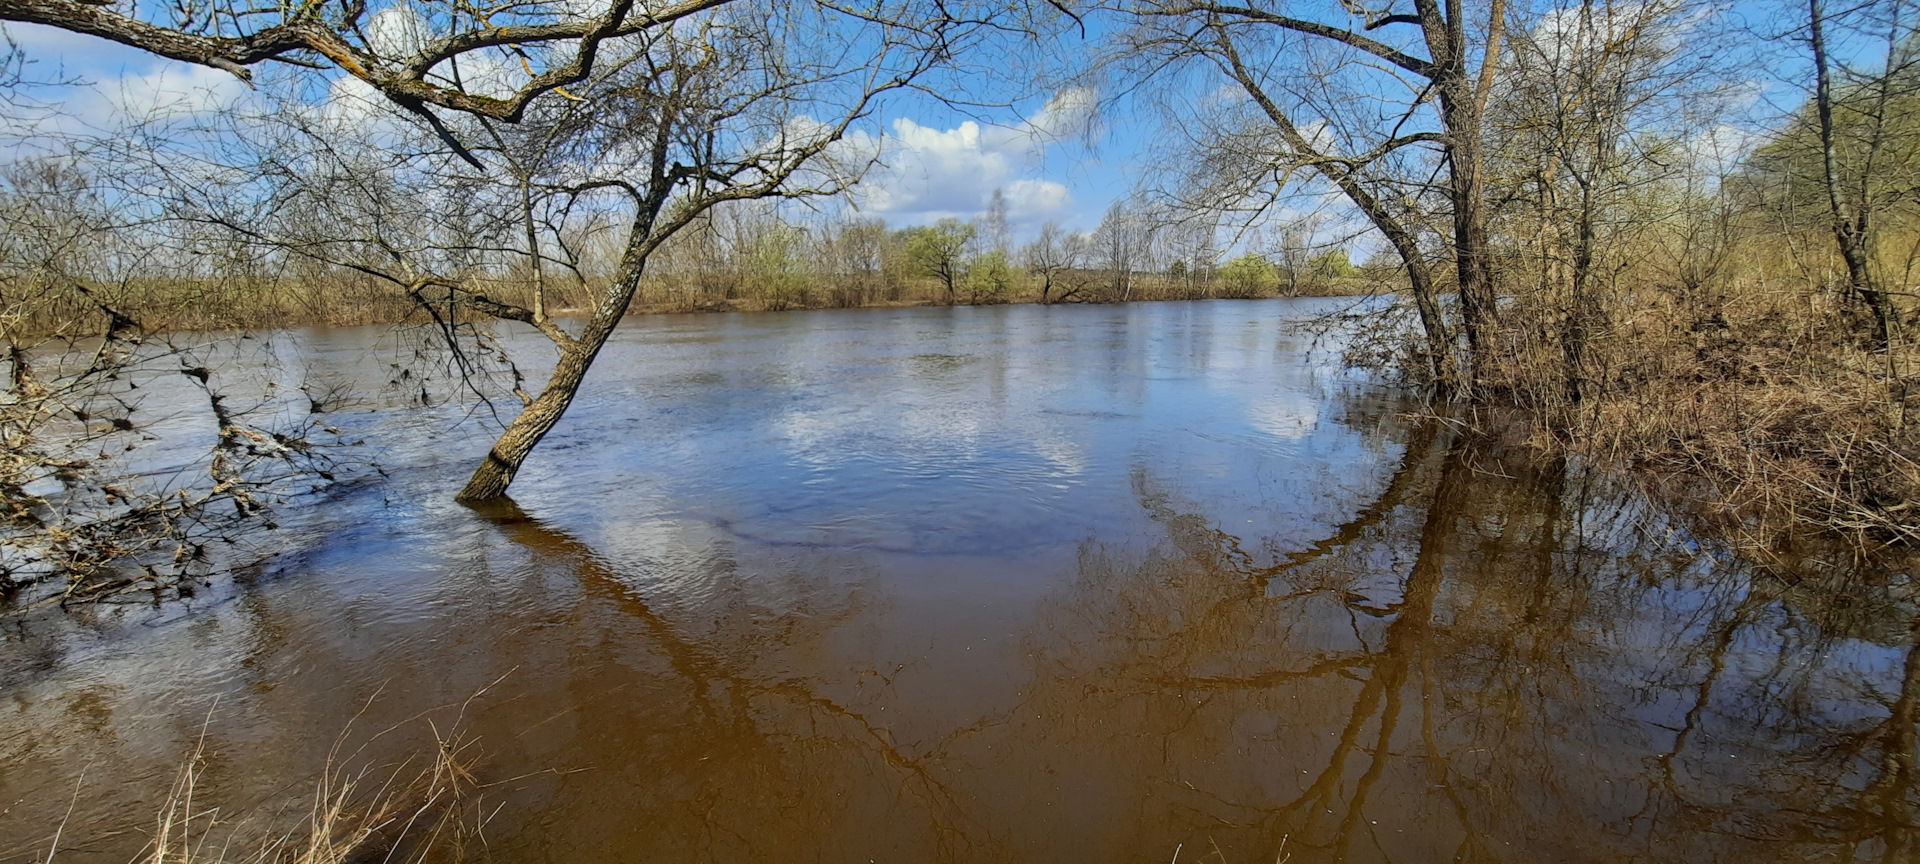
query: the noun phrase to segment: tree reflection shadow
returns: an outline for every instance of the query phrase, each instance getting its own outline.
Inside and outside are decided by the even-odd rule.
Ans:
[[[576,664],[567,713],[581,722],[554,737],[553,751],[629,786],[625,796],[610,800],[606,776],[545,804],[548,820],[559,820],[567,849],[710,860],[764,860],[795,849],[837,845],[821,831],[829,825],[873,833],[839,838],[846,848],[867,848],[876,837],[901,847],[923,849],[926,860],[973,860],[998,856],[983,826],[960,804],[926,751],[900,745],[870,711],[829,694],[847,688],[804,663],[834,628],[863,613],[859,601],[819,591],[785,599],[781,609],[739,608],[723,611],[693,625],[649,602],[631,580],[579,539],[530,516],[508,499],[479,510],[506,538],[575,575],[588,598],[606,603],[638,628],[645,645],[665,660],[665,676],[642,667],[622,681],[597,659]],[[891,683],[886,669],[850,669],[855,697],[870,703]],[[630,651],[636,639],[609,633],[602,647]],[[591,728],[620,721],[623,714],[634,727]]]
[[[888,700],[899,665],[837,670],[829,646],[837,633],[876,613],[856,592],[802,591],[772,609],[665,610],[584,543],[505,504],[486,513],[506,538],[570,572],[618,630],[579,651],[645,644],[660,664],[627,659],[625,673],[589,661],[567,666],[573,723],[550,746],[642,787],[620,792],[604,778],[543,802],[567,849],[514,848],[525,855],[587,849],[644,850],[646,858],[850,858],[879,848],[916,861],[1164,860],[1178,848],[1220,861],[1914,860],[1916,719],[1920,719],[1920,620],[1901,580],[1865,573],[1791,577],[1746,571],[1643,530],[1656,516],[1630,493],[1562,464],[1528,464],[1430,426],[1415,429],[1373,497],[1311,542],[1231,534],[1172,481],[1137,470],[1132,493],[1162,534],[1148,549],[1089,541],[1080,548],[1068,588],[1047,599],[1007,674],[1014,701],[938,717],[937,732],[909,742],[895,733],[911,706]]]
[[[1525,465],[1431,430],[1416,433],[1380,496],[1322,539],[1291,551],[1270,542],[1261,553],[1142,472],[1134,484],[1140,503],[1166,530],[1166,542],[1134,556],[1092,544],[1082,551],[1075,588],[1049,605],[1027,709],[1036,714],[1080,713],[1107,741],[1049,741],[1046,751],[1096,746],[1143,788],[1126,817],[1138,843],[1197,846],[1230,861],[1301,860],[1799,860],[1807,856],[1912,860],[1916,671],[1913,626],[1861,628],[1860,613],[1917,621],[1910,604],[1884,584],[1849,576],[1847,614],[1830,607],[1838,590],[1717,565],[1636,529],[1650,516],[1630,494],[1561,465]]]

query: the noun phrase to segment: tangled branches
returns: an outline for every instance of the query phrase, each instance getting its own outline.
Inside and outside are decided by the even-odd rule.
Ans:
[[[147,338],[133,321],[103,306],[107,331],[87,342],[54,339],[29,349],[14,341],[7,348],[7,387],[0,399],[0,591],[17,596],[30,586],[52,586],[32,599],[65,602],[136,590],[174,594],[190,593],[194,582],[238,563],[233,553],[253,531],[274,529],[273,504],[332,481],[338,464],[332,450],[339,433],[322,419],[330,397],[308,394],[304,415],[296,415],[272,389],[253,407],[234,408],[197,350]],[[140,405],[148,392],[177,393],[172,409],[194,394],[208,409],[205,416],[166,415],[147,422]],[[212,438],[170,433],[211,420]],[[151,431],[156,424],[171,427],[166,437]]]

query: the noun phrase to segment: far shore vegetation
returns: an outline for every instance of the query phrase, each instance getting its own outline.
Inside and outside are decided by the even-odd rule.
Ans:
[[[741,207],[717,212],[686,229],[661,250],[643,277],[627,314],[738,312],[957,305],[1044,304],[1369,295],[1405,291],[1392,263],[1354,264],[1344,248],[1245,252],[1220,261],[1176,257],[1156,243],[1154,227],[1123,206],[1090,235],[1071,235],[1048,223],[1037,239],[1014,249],[983,247],[979,225],[950,218],[932,225],[893,229],[879,218],[797,225],[767,210]],[[401,285],[356,271],[296,259],[271,268],[250,267],[185,279],[143,274],[87,282],[86,290],[66,292],[34,305],[13,331],[35,336],[63,332],[107,306],[153,333],[418,322],[426,317],[420,302]],[[560,319],[586,314],[607,284],[614,249],[537,280],[519,261],[497,268],[474,268],[463,280],[467,290],[501,302],[531,308],[538,290],[549,313]],[[62,190],[84,197],[86,188]],[[33,179],[13,186],[32,189]]]

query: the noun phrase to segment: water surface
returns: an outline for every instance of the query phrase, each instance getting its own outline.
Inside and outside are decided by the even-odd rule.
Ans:
[[[394,372],[410,337],[374,327],[260,334],[291,379],[355,381],[362,397],[336,420],[375,454],[385,475],[287,516],[293,551],[244,581],[158,608],[12,621],[0,649],[0,845],[29,861],[71,805],[62,861],[128,861],[186,754],[205,741],[207,800],[231,813],[298,815],[337,740],[358,764],[387,765],[421,751],[433,728],[463,730],[492,814],[476,856],[502,861],[1142,862],[1911,860],[1919,664],[1911,593],[1902,574],[1797,581],[1758,576],[1704,554],[1673,524],[1616,485],[1459,441],[1443,426],[1409,423],[1406,406],[1290,325],[1333,301],[1216,302],[1093,307],[878,310],[643,318],[620,331],[568,416],[520,474],[513,504],[475,512],[449,502],[488,436],[471,403],[410,408],[417,380]],[[541,345],[522,339],[514,349],[537,378]]]

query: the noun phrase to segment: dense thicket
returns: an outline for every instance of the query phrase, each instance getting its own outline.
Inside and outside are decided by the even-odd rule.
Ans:
[[[1370,234],[1394,258],[1411,301],[1358,358],[1386,363],[1497,429],[1519,428],[1544,448],[1585,452],[1599,464],[1630,465],[1724,521],[1721,528],[1768,554],[1797,534],[1841,531],[1856,551],[1920,539],[1920,443],[1910,425],[1917,206],[1916,7],[1898,0],[1827,10],[1820,1],[1780,8],[1763,24],[1688,0],[1573,0],[1523,8],[1500,2],[1225,4],[1183,0],[1136,0],[1112,5],[1130,24],[1102,61],[1109,80],[1142,78],[1172,135],[1162,161],[1188,166],[1176,179],[1146,181],[1156,198],[1251,225],[1296,224],[1307,211]],[[1755,86],[1769,86],[1781,109],[1754,100]],[[1479,295],[1490,279],[1498,302]]]

